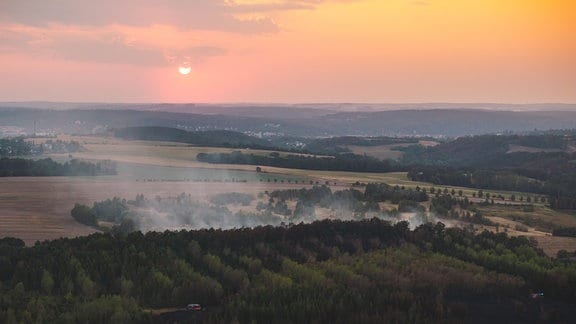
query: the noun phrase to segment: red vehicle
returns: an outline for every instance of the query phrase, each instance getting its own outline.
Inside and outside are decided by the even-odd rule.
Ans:
[[[202,309],[201,305],[199,304],[189,304],[186,306],[186,310],[189,311],[201,311]]]

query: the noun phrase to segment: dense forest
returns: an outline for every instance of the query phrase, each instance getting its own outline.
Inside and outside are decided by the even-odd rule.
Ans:
[[[546,258],[528,239],[484,232],[478,235],[456,228],[447,228],[442,224],[425,224],[410,232],[406,221],[391,225],[387,222],[374,219],[361,221],[325,221],[289,227],[261,227],[250,229],[133,233],[128,235],[94,234],[87,237],[50,241],[26,248],[19,239],[0,239],[0,316],[4,323],[30,322],[93,323],[162,322],[171,314],[155,315],[144,310],[168,307],[182,308],[189,303],[199,303],[206,309],[200,313],[184,312],[185,321],[259,323],[282,322],[379,323],[388,322],[437,323],[470,321],[475,318],[499,322],[523,322],[530,321],[569,322],[575,315],[576,264]]]
[[[68,162],[62,163],[56,162],[49,158],[37,160],[14,158],[0,158],[0,177],[35,176],[88,176],[111,175],[116,174],[116,168],[114,163],[110,161],[102,161],[94,163],[74,159]]]

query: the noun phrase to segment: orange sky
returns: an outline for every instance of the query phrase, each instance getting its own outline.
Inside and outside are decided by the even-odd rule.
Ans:
[[[248,0],[227,1],[221,0],[127,0],[123,1],[103,0],[88,5],[82,1],[65,0],[57,7],[44,0],[3,0],[0,5],[0,101],[42,100],[49,101],[161,102],[512,102],[516,103],[553,102],[576,103],[576,3],[569,0],[295,0],[290,1]],[[186,76],[178,74],[178,65],[189,62],[193,72]]]

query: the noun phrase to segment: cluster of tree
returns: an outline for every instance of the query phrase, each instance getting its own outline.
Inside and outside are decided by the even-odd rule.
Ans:
[[[280,225],[282,220],[268,211],[255,213],[241,212],[232,212],[223,204],[225,198],[228,203],[243,203],[247,202],[245,194],[233,194],[220,196],[211,204],[193,199],[191,195],[183,193],[176,197],[168,198],[157,197],[151,200],[140,194],[133,200],[127,200],[116,197],[103,201],[94,203],[92,207],[77,203],[71,211],[71,216],[79,222],[90,226],[94,226],[117,233],[129,233],[135,230],[150,231],[161,231],[171,229],[177,229],[222,228],[226,229],[270,225]],[[250,201],[255,198],[250,196]]]
[[[451,195],[446,194],[440,195],[438,194],[431,199],[430,211],[440,215],[446,216],[453,208],[457,206],[461,209],[467,209],[470,207],[470,203],[467,197],[463,198],[457,198]]]
[[[94,211],[88,206],[76,203],[70,213],[73,218],[80,223],[90,226],[98,226],[98,219]]]
[[[136,215],[130,211],[130,208],[126,200],[116,197],[99,202],[94,202],[92,207],[76,203],[70,214],[76,221],[89,226],[100,227],[100,222],[105,222],[115,224],[114,230],[117,231],[127,233],[136,230],[136,224],[134,221]],[[140,199],[144,199],[143,196],[138,195],[134,203]]]
[[[238,151],[230,153],[199,153],[197,156],[197,161],[218,164],[240,164],[259,165],[277,167],[298,169],[340,171],[363,172],[388,172],[401,170],[401,168],[390,161],[382,161],[372,157],[352,154],[343,154],[332,157],[317,157],[302,155],[296,155],[292,154],[284,156],[272,153],[268,155],[244,154]]]
[[[206,307],[202,320],[208,323],[225,322],[319,322],[342,323],[423,322],[430,323],[463,322],[479,318],[484,320],[522,322],[538,319],[553,321],[569,321],[574,315],[576,265],[547,258],[527,239],[485,232],[479,235],[457,228],[446,228],[441,223],[423,225],[410,232],[406,221],[395,224],[373,219],[356,222],[328,221],[284,227],[260,227],[251,229],[134,233],[124,236],[105,234],[46,242],[27,248],[17,239],[0,239],[0,317],[5,323],[26,322],[155,322],[163,319],[145,312],[144,308],[182,307],[190,303],[199,303]],[[529,297],[529,292],[545,292],[545,299],[537,301]]]
[[[14,158],[0,158],[0,177],[27,176],[87,176],[116,175],[116,167],[114,163],[110,161],[102,161],[94,163],[74,159],[68,162],[62,163],[56,162],[49,158],[37,160]]]

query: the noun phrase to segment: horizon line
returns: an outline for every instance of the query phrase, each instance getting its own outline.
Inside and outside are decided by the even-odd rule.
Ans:
[[[208,102],[180,102],[158,101],[78,101],[66,101],[38,100],[8,100],[4,101],[0,101],[0,104],[23,104],[27,103],[46,104],[108,104],[133,105],[144,104],[148,105],[153,104],[182,105],[267,105],[290,106],[321,105],[410,105],[514,105],[519,106],[542,105],[576,105],[576,102],[524,102],[520,103],[516,102],[492,102],[486,101],[472,102],[446,101],[398,102],[364,102],[360,101],[330,102],[266,102],[252,101]]]

